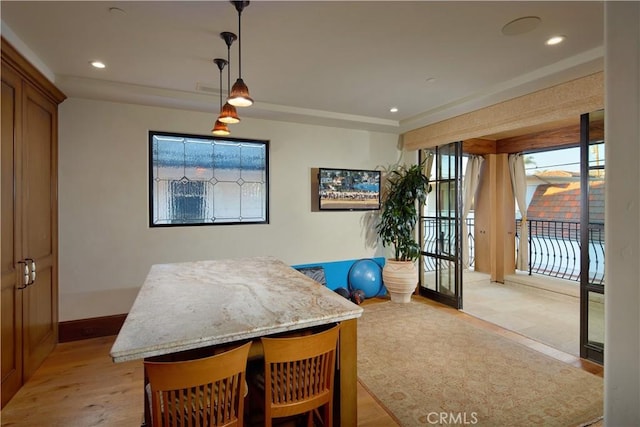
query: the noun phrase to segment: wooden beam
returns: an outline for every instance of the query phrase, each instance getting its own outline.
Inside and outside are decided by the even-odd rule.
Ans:
[[[578,124],[551,130],[543,131],[530,134],[507,138],[496,141],[496,149],[498,153],[517,153],[527,151],[539,151],[551,148],[574,146],[578,146],[580,141],[580,129]]]
[[[589,137],[591,141],[605,140],[604,122],[604,118],[599,120],[595,120],[590,122],[589,127]]]
[[[580,141],[580,127],[578,122],[577,124],[559,128],[537,132],[529,134],[496,140],[496,153],[515,153],[531,151],[540,151],[555,148],[578,146]],[[604,139],[604,120],[598,120],[592,122],[590,126],[590,140]]]
[[[472,139],[464,140],[462,149],[463,153],[479,155],[492,154],[496,154],[496,141],[487,139],[474,138]]]

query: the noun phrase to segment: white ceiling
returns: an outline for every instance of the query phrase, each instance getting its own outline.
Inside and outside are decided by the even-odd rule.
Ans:
[[[239,109],[240,117],[254,117],[394,132],[401,132],[603,69],[603,2],[590,1],[472,2],[333,1],[252,1],[242,14],[242,75],[256,103],[247,109]],[[237,32],[238,19],[235,8],[227,1],[100,2],[96,1],[1,1],[2,35],[15,44],[23,41],[55,76],[55,84],[69,96],[113,100],[218,112],[219,74],[211,59],[227,56],[227,47],[218,34],[223,31]],[[523,16],[540,16],[540,26],[524,35],[506,36],[500,32],[506,23]],[[558,46],[546,46],[543,41],[555,34],[564,34],[568,39]],[[237,74],[237,41],[231,49],[232,84]],[[103,71],[92,68],[88,62],[98,58],[108,65]],[[109,12],[111,7],[121,8],[125,13]],[[400,109],[396,114],[388,111],[393,105]]]

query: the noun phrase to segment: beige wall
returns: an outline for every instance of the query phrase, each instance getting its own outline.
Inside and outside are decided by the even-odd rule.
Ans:
[[[605,48],[606,102],[605,106],[606,164],[605,252],[607,256],[605,262],[605,365],[605,426],[640,426],[640,192],[638,188],[640,173],[638,166],[640,162],[640,2],[605,2]]]
[[[398,135],[250,119],[232,127],[232,136],[270,140],[270,224],[158,228],[148,227],[148,130],[155,130],[208,135],[212,124],[213,114],[70,98],[60,105],[59,168],[60,321],[127,313],[138,290],[152,264],[192,260],[261,255],[273,255],[290,264],[381,256],[384,252],[365,246],[364,212],[311,212],[311,168],[322,166],[368,169],[396,161]]]

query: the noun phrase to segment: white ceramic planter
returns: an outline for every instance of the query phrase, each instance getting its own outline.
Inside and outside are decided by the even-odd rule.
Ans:
[[[418,270],[414,261],[397,261],[387,259],[382,272],[383,281],[392,302],[402,303],[406,303],[410,302],[412,293],[415,291],[418,281]]]

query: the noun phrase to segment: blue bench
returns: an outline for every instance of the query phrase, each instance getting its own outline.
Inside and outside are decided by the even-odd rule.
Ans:
[[[311,277],[317,279],[321,277],[321,271],[324,271],[325,283],[328,288],[332,290],[339,288],[343,288],[348,289],[348,277],[349,271],[355,262],[360,259],[353,259],[351,260],[313,263],[292,265],[293,268],[297,269]],[[383,268],[385,261],[385,257],[377,257],[375,258],[370,258]],[[387,292],[383,289],[380,295],[383,295]]]

